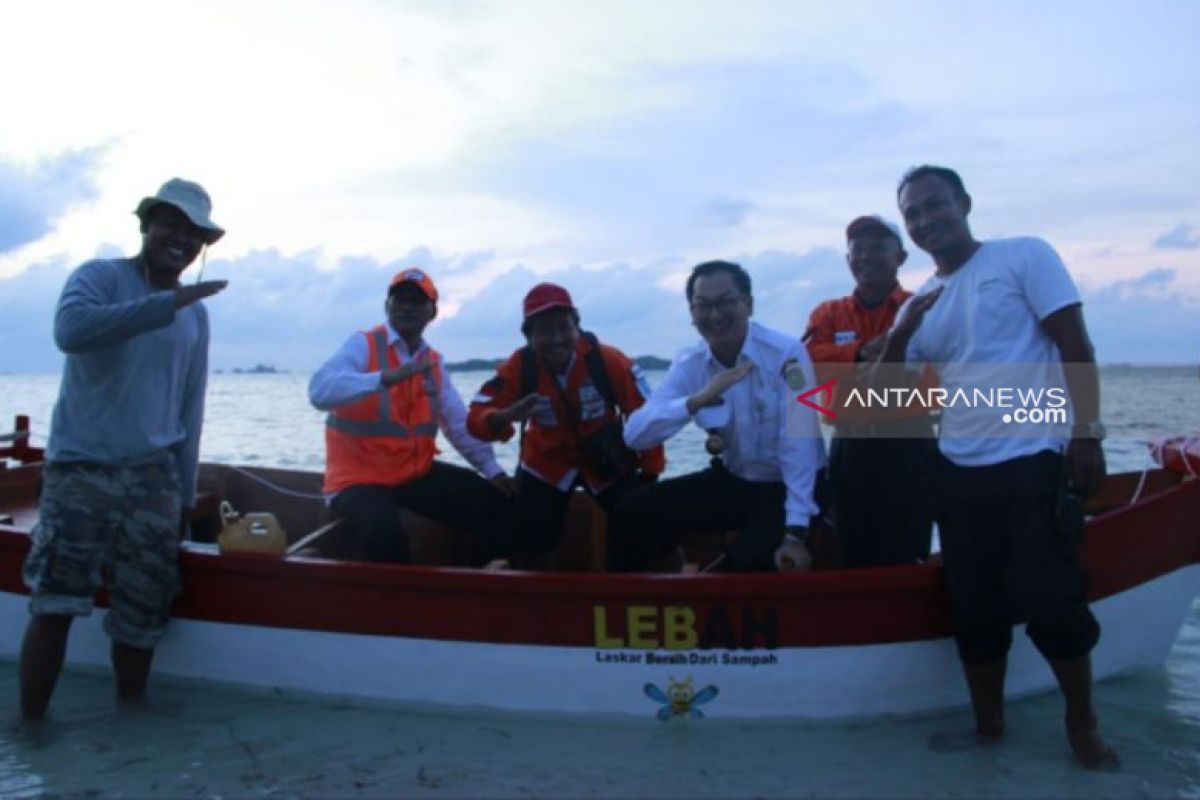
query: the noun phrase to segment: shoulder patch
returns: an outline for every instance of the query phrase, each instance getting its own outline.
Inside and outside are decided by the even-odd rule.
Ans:
[[[789,389],[793,391],[798,391],[802,390],[806,387],[807,382],[803,367],[797,359],[792,358],[785,361],[782,368],[782,375]]]

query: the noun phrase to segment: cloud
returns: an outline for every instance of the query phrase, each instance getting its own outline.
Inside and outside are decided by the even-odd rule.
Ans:
[[[5,309],[0,319],[0,373],[46,373],[58,371],[63,359],[53,342],[53,321],[55,304],[69,271],[69,265],[62,260],[36,264],[13,278],[0,281],[0,308]]]
[[[645,264],[612,263],[600,268],[573,265],[537,273],[526,266],[502,267],[486,253],[450,256],[417,247],[400,258],[384,262],[368,257],[342,258],[329,269],[317,251],[288,255],[276,250],[254,251],[241,258],[210,260],[205,277],[229,279],[229,288],[207,302],[212,324],[211,363],[214,370],[265,364],[300,372],[316,369],[349,335],[382,322],[385,290],[392,273],[409,266],[420,266],[433,274],[442,296],[438,316],[427,332],[427,339],[451,361],[477,357],[503,357],[524,343],[520,331],[522,297],[536,282],[551,281],[567,287],[580,311],[583,327],[631,355],[670,356],[695,340],[682,287],[693,263],[676,257]],[[1183,362],[1194,360],[1196,343],[1200,341],[1200,299],[1183,290],[1176,270],[1159,268],[1085,292],[1086,317],[1100,361]],[[853,286],[840,250],[820,248],[800,253],[780,249],[724,256],[744,265],[753,280],[754,318],[766,325],[801,336],[813,308],[822,301],[848,294]],[[71,266],[60,260],[42,263],[0,283],[0,342],[0,372],[55,372],[62,363],[51,336],[54,306]],[[923,266],[905,266],[900,279],[911,288],[920,282]],[[183,278],[194,281],[195,266]]]
[[[1173,294],[1173,286],[1178,276],[1177,270],[1165,268],[1155,268],[1133,278],[1121,279],[1092,292],[1090,296],[1095,299],[1106,302],[1115,302],[1140,297],[1161,297]]]
[[[716,198],[697,207],[696,214],[700,224],[705,227],[736,227],[742,224],[748,215],[757,208],[755,203],[744,200],[736,200],[729,198]]]
[[[1156,268],[1130,279],[1123,279],[1084,294],[1084,309],[1088,327],[1099,362],[1189,363],[1195,361],[1200,340],[1200,297],[1190,296],[1179,288],[1176,270]]]
[[[1200,233],[1192,226],[1188,224],[1180,224],[1155,240],[1154,247],[1160,250],[1190,250],[1200,248]]]
[[[52,230],[55,222],[72,207],[97,196],[96,174],[105,151],[102,146],[63,153],[58,156],[43,159],[30,166],[23,166],[18,163],[0,158],[0,253],[11,251],[43,237]]]

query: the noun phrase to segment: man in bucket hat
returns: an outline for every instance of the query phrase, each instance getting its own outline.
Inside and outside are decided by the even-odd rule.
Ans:
[[[174,178],[137,206],[143,245],[136,257],[88,261],[69,276],[57,307],[54,330],[56,344],[67,355],[46,454],[38,522],[24,570],[32,615],[22,643],[20,673],[22,717],[31,722],[43,719],[62,665],[72,618],[89,615],[105,569],[109,575],[110,609],[103,624],[112,641],[112,658],[120,700],[137,700],[143,695],[155,645],[163,635],[171,603],[180,590],[176,548],[194,501],[210,330],[202,300],[226,288],[223,280],[180,285],[179,274],[225,232],[212,221],[210,196],[198,184]]]
[[[507,496],[513,492],[512,482],[495,459],[491,446],[471,436],[466,427],[467,411],[447,372],[441,355],[427,344],[422,333],[437,314],[438,291],[429,275],[419,268],[400,270],[389,283],[385,305],[386,323],[351,335],[309,381],[309,400],[315,408],[327,412],[325,493],[333,509],[347,519],[368,561],[409,562],[408,536],[396,511],[403,508],[473,534],[477,563],[498,567],[509,554],[517,525]],[[471,470],[435,460],[438,429],[475,469]]]

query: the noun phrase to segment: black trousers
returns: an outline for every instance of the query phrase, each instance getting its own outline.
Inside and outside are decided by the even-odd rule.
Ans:
[[[619,500],[614,513],[612,567],[616,571],[643,571],[677,545],[684,532],[713,533],[738,530],[737,536],[727,548],[726,563],[732,571],[774,571],[774,551],[781,543],[785,518],[786,489],[782,482],[752,482],[743,480],[720,466],[632,490]]]
[[[860,567],[906,564],[926,559],[929,555],[932,529],[931,486],[935,467],[936,445],[932,438],[855,438],[835,436],[831,444],[829,464],[833,517],[843,566]]]
[[[1100,629],[1086,602],[1087,577],[1078,560],[1082,522],[1080,509],[1064,491],[1064,459],[1059,453],[1044,452],[983,467],[960,467],[939,455],[938,520],[955,635],[960,657],[967,663],[987,662],[1003,657],[1011,645],[1011,626],[1025,620],[1027,633],[1042,655],[1051,659],[1068,659],[1087,655],[1099,639]]]
[[[346,518],[364,546],[365,556],[370,561],[406,563],[410,560],[407,537],[396,510],[404,508],[473,535],[475,561],[479,564],[510,555],[514,544],[517,526],[514,505],[491,483],[472,470],[434,460],[431,470],[423,476],[398,486],[356,485],[348,487],[337,494],[332,504],[333,509]]]
[[[515,549],[520,552],[536,556],[546,553],[556,547],[563,534],[563,525],[572,491],[562,491],[519,468],[516,477],[518,492],[516,503],[517,514],[522,532]],[[593,498],[611,520],[614,506],[620,497],[631,489],[645,485],[638,472],[607,487]]]

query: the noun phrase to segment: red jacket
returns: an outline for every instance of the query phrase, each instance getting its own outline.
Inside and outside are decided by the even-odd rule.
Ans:
[[[613,410],[592,383],[585,359],[592,346],[581,335],[563,390],[545,367],[539,366],[535,391],[540,395],[539,403],[528,421],[521,453],[521,466],[551,484],[566,489],[562,484],[572,470],[580,470],[589,488],[595,493],[607,485],[583,464],[579,443],[581,439],[599,430],[616,418]],[[512,354],[472,400],[468,414],[468,430],[479,439],[487,441],[508,441],[517,427],[511,424],[498,433],[492,431],[488,417],[520,400],[523,347]],[[600,353],[612,386],[620,415],[625,418],[645,402],[639,371],[619,349],[601,344]],[[664,449],[660,445],[639,453],[640,469],[647,474],[660,475],[665,465]],[[564,399],[564,393],[569,400],[570,409]]]
[[[837,379],[831,408],[838,414],[836,420],[822,419],[835,425],[885,421],[918,417],[928,413],[928,409],[916,404],[906,407],[882,409],[878,408],[866,409],[856,404],[847,406],[844,400],[856,384],[865,393],[865,386],[857,382],[858,355],[862,345],[871,339],[888,332],[894,323],[899,308],[912,294],[898,285],[881,303],[873,308],[866,307],[855,294],[821,303],[812,312],[804,340],[816,371],[818,384]],[[927,369],[919,384],[923,389],[936,385],[935,375]]]

